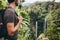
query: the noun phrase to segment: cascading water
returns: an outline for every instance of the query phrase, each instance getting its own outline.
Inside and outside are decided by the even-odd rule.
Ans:
[[[43,28],[44,32],[45,33],[47,26],[47,22],[45,17],[44,22]]]

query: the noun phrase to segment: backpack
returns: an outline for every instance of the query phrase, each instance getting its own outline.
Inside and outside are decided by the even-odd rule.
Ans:
[[[4,35],[4,25],[3,21],[4,17],[3,19],[4,15],[5,9],[0,9],[0,37],[1,39]]]

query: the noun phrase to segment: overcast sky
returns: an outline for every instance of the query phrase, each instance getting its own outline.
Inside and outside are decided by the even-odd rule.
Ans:
[[[29,3],[33,3],[37,1],[43,2],[46,1],[53,1],[51,0],[25,0],[25,2],[21,5],[25,5]],[[55,2],[60,2],[60,0],[55,0]]]
[[[38,1],[42,1],[40,2],[47,1],[53,1],[51,0],[26,0],[26,2],[31,2],[32,3]],[[56,2],[60,2],[60,0],[55,0]]]

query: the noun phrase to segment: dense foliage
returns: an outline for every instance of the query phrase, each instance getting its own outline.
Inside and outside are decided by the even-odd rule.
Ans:
[[[41,4],[40,2],[37,2],[27,6],[21,6],[21,4],[20,4],[19,9],[16,9],[16,10],[19,16],[22,16],[23,17],[23,22],[22,22],[22,25],[20,25],[18,32],[19,34],[18,34],[18,40],[35,40],[36,39],[36,21],[38,22],[38,32],[37,33],[38,33],[38,37],[41,33],[44,33],[46,35],[46,37],[48,37],[49,38],[49,40],[60,40],[60,6],[59,5],[60,5],[60,3],[57,3],[53,1],[52,2],[42,2]],[[6,5],[6,1],[5,0],[0,0],[0,9],[4,9],[7,5]],[[44,21],[45,21],[45,17],[47,22],[47,24],[46,24],[46,30],[44,31]],[[22,2],[21,3],[22,3]]]
[[[45,33],[47,37],[51,40],[60,40],[60,8],[59,8],[58,4],[56,6],[58,6],[57,8],[54,9],[55,9],[49,12],[49,14],[46,17],[47,18],[47,22],[48,24],[47,24],[47,30],[46,33]],[[60,3],[59,3],[60,4]]]

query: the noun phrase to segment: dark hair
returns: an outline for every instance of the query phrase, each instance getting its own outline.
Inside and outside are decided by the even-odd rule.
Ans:
[[[10,3],[11,3],[15,1],[16,0],[7,0],[9,4]]]

